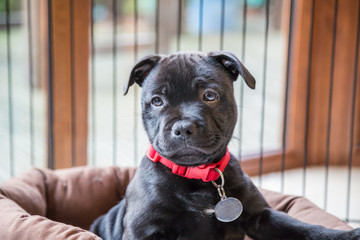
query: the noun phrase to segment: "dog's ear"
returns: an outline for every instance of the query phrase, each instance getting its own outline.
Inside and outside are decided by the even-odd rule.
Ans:
[[[141,87],[144,80],[148,75],[151,71],[157,64],[162,57],[161,55],[150,55],[141,59],[136,63],[131,72],[130,76],[123,89],[124,95],[126,95],[130,87],[135,83],[137,83]]]
[[[207,53],[209,54],[207,55],[212,58],[223,66],[228,73],[232,76],[234,81],[236,80],[239,74],[242,76],[246,83],[251,89],[255,89],[255,85],[256,83],[255,79],[251,74],[245,67],[238,59],[235,55],[229,52],[221,51],[215,51]]]

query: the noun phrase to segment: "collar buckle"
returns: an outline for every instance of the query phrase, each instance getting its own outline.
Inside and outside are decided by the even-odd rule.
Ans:
[[[186,172],[185,175],[186,178],[191,178],[200,179],[204,182],[208,182],[211,181],[210,178],[212,172],[215,172],[213,173],[217,174],[214,169],[216,168],[216,164],[210,164],[206,165],[202,165],[198,167],[188,167]]]

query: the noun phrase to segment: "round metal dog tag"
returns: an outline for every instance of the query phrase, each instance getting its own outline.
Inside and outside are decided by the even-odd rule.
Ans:
[[[232,197],[228,197],[228,198],[223,199],[219,202],[217,204],[215,207],[215,215],[218,220],[222,222],[231,222],[237,219],[241,214],[243,210],[243,206],[241,202],[237,199]]]

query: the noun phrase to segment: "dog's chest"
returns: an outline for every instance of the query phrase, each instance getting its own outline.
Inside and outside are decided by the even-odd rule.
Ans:
[[[173,197],[168,199],[169,204],[172,200],[175,208],[171,209],[174,213],[169,225],[177,235],[177,239],[224,239],[218,237],[223,235],[223,230],[219,225],[212,211],[217,201],[218,196],[214,193],[212,188],[209,189],[199,189],[195,190],[181,189],[186,191],[177,191],[173,192]]]
[[[218,221],[214,215],[214,207],[220,200],[217,190],[211,182],[203,182],[199,180],[190,180],[158,169],[164,168],[145,162],[139,168],[137,173],[134,179],[127,189],[127,204],[128,202],[126,217],[124,222],[125,228],[130,227],[134,235],[134,239],[139,239],[144,236],[155,237],[154,239],[172,239],[176,240],[185,239],[189,240],[194,239],[206,239],[210,240],[225,239],[234,239],[225,237],[231,232],[231,235],[236,235],[238,240],[242,238],[240,234],[233,232],[232,223],[223,223]]]
[[[233,223],[222,223],[217,220],[214,214],[214,206],[221,200],[216,189],[211,182],[201,184],[182,184],[182,187],[178,187],[175,191],[174,188],[166,201],[173,206],[166,210],[168,211],[161,214],[169,214],[169,212],[173,211],[172,219],[168,221],[169,225],[165,228],[171,228],[177,233],[177,237],[173,239],[188,239],[186,240],[195,239],[223,239],[241,239],[242,235],[237,231],[233,231]],[[171,190],[168,187],[168,194]]]

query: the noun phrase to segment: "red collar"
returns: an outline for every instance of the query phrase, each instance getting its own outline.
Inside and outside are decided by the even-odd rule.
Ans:
[[[147,153],[147,157],[154,162],[159,162],[171,169],[173,173],[184,177],[190,179],[200,179],[205,182],[214,181],[220,176],[215,170],[217,167],[222,173],[230,160],[230,154],[228,150],[223,158],[219,162],[215,163],[205,164],[195,167],[190,167],[180,166],[165,158],[159,155],[157,151],[153,147],[150,143]]]

